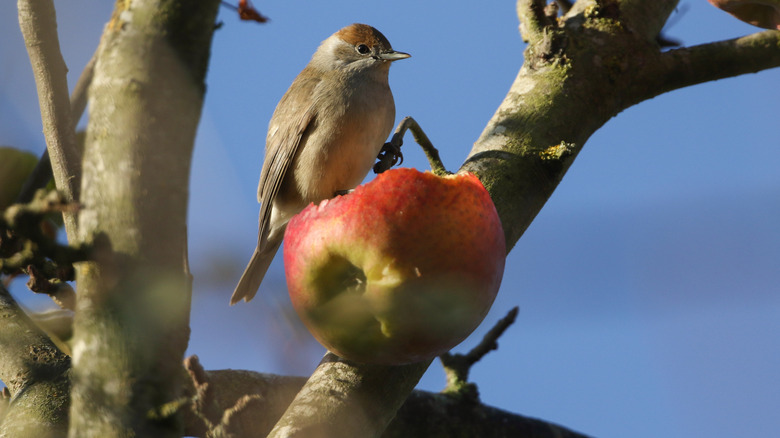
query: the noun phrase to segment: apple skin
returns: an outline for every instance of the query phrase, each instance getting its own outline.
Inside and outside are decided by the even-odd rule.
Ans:
[[[332,352],[344,358],[365,363],[397,365],[430,359],[448,351],[468,336],[483,320],[494,300],[502,279],[506,254],[505,239],[499,217],[487,191],[476,176],[466,173],[442,177],[401,167],[382,173],[373,181],[358,187],[352,193],[310,205],[289,221],[284,238],[284,262],[289,293],[296,312],[316,339]]]

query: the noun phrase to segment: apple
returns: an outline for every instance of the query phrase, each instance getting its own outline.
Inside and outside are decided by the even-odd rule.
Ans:
[[[756,26],[768,29],[780,30],[780,0],[707,0],[713,5],[727,12],[741,20]]]
[[[316,339],[333,353],[358,362],[391,365],[410,363],[432,358],[448,351],[468,336],[483,320],[496,296],[503,274],[506,252],[505,239],[499,217],[488,193],[477,177],[468,173],[440,177],[428,172],[399,168],[382,173],[373,181],[358,187],[351,193],[310,205],[289,221],[284,238],[284,264],[290,298],[298,315]]]

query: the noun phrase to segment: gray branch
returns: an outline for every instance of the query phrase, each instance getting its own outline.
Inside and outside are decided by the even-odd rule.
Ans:
[[[186,250],[186,224],[191,158],[205,91],[205,81],[219,1],[141,0],[118,3],[101,39],[89,94],[90,115],[84,147],[79,242],[94,244],[94,260],[80,264],[77,271],[78,294],[73,336],[72,386],[69,434],[81,437],[145,436],[152,437],[181,437],[183,424],[162,406],[180,397],[184,377],[180,365],[189,337],[191,282],[182,260]]]
[[[525,52],[525,62],[506,97],[475,144],[462,169],[477,174],[492,196],[502,221],[509,249],[514,245],[549,198],[590,136],[611,118],[631,106],[668,91],[706,81],[777,67],[780,63],[780,32],[768,31],[735,40],[664,52],[648,37],[660,28],[659,20],[668,16],[674,2],[620,2],[626,11],[608,9],[616,3],[609,1],[579,0],[558,25],[547,27],[542,37],[530,43]],[[643,19],[655,24],[648,30],[639,32],[620,20],[635,20],[640,9]]]
[[[76,146],[75,123],[72,116],[67,84],[67,68],[60,52],[55,11],[52,0],[18,0],[19,23],[26,45],[37,87],[44,134],[57,188],[65,195],[68,201],[78,201],[81,172],[81,157]],[[65,227],[70,240],[74,241],[77,227],[75,213],[63,213]]]
[[[70,385],[69,378],[70,358],[61,351],[35,324],[21,309],[4,286],[0,282],[0,379],[7,385],[11,398],[0,424],[0,436],[29,438],[40,437],[64,437],[66,433]]]
[[[292,437],[373,437],[380,436],[432,361],[400,366],[386,366],[359,364],[341,359],[328,352],[268,436],[273,438]]]
[[[381,436],[385,438],[406,437],[443,437],[464,436],[486,438],[501,437],[582,438],[586,436],[555,424],[505,411],[478,403],[472,403],[462,398],[423,391],[412,391]],[[265,436],[306,382],[307,378],[274,375],[240,370],[218,370],[206,372],[213,400],[223,410],[229,410],[240,400],[250,395],[260,402],[241,413],[234,427],[242,432],[236,433],[235,438]],[[201,416],[191,406],[185,411],[186,435],[206,438],[207,428]],[[191,381],[186,392],[190,397],[198,393]],[[361,405],[355,414],[365,413],[366,407]],[[323,433],[328,429],[322,429],[323,435],[313,434],[313,436],[335,436]],[[336,436],[366,436],[345,434]],[[387,382],[388,391],[393,382]]]
[[[780,31],[768,30],[739,38],[672,50],[660,55],[660,70],[658,75],[649,74],[641,78],[652,82],[657,94],[693,85],[760,71],[780,67]]]

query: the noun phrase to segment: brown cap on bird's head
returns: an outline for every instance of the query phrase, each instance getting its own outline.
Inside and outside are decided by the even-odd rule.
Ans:
[[[383,47],[385,49],[392,49],[390,43],[383,34],[373,27],[365,24],[354,23],[336,32],[337,36],[346,42],[355,45],[362,43],[370,47],[379,46]]]

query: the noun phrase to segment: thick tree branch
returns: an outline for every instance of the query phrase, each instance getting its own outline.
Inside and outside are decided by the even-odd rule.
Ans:
[[[432,361],[400,366],[386,366],[359,364],[341,359],[331,353],[327,353],[317,368],[282,416],[268,436],[273,438],[292,437],[373,437],[380,436]]]
[[[77,266],[78,295],[73,340],[73,383],[69,433],[73,436],[111,437],[120,436],[179,437],[182,433],[179,419],[161,407],[180,397],[183,377],[180,364],[188,342],[191,283],[182,261],[186,248],[186,223],[190,169],[194,140],[201,113],[210,48],[219,1],[139,0],[118,3],[102,37],[89,95],[90,116],[85,143],[81,199],[84,207],[79,216],[79,239],[83,242],[95,242],[95,260]]]
[[[71,112],[66,76],[67,68],[60,52],[55,11],[52,0],[18,0],[19,23],[28,52],[37,86],[44,133],[57,187],[66,197],[68,201],[78,201],[81,170],[81,157],[76,146],[75,125]],[[71,242],[75,237],[77,223],[75,213],[63,213],[65,227]]]
[[[478,403],[463,402],[460,398],[422,391],[413,391],[398,411],[385,432],[381,436],[386,438],[403,437],[442,437],[465,436],[486,438],[499,437],[549,437],[584,438],[585,436],[554,424],[504,411]],[[240,416],[240,429],[247,432],[236,437],[265,436],[288,405],[306,382],[305,378],[273,375],[239,370],[218,370],[205,372],[214,400],[223,411],[230,408],[245,396],[257,396],[260,402]],[[191,407],[185,411],[186,435],[191,436],[206,437],[206,426]],[[196,395],[196,390],[190,381],[186,393],[190,396]]]
[[[68,372],[70,365],[70,358],[57,348],[21,309],[0,282],[0,378],[10,390],[11,399],[0,427],[0,436],[31,438],[36,437],[63,437],[67,430],[67,418],[69,399],[69,383]]]
[[[462,169],[477,174],[490,193],[498,210],[507,239],[507,249],[514,245],[550,196],[589,137],[612,117],[628,107],[667,91],[706,80],[770,68],[777,65],[777,31],[764,32],[732,42],[662,53],[655,41],[631,29],[619,20],[620,14],[607,8],[615,2],[606,0],[600,2],[579,0],[561,21],[559,26],[548,27],[543,38],[529,44],[525,52],[525,62],[506,97],[474,146]],[[657,22],[668,16],[670,2],[644,2],[645,21]],[[715,61],[712,68],[705,68],[708,57]],[[685,65],[695,59],[697,70]]]

